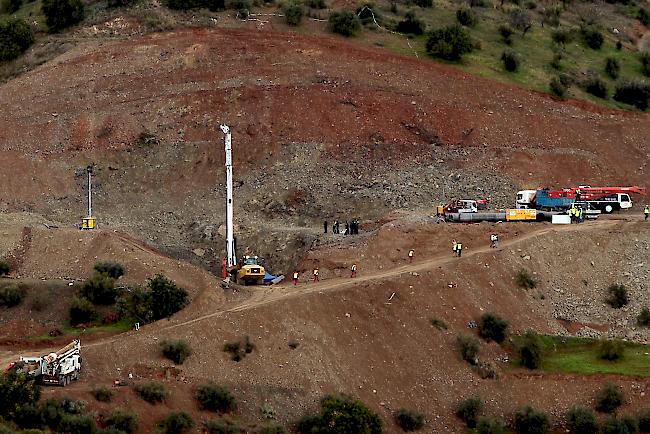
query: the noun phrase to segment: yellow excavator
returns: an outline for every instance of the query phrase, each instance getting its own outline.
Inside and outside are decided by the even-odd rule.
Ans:
[[[246,285],[251,284],[262,284],[265,276],[265,271],[264,267],[258,264],[258,256],[251,256],[245,255],[242,259],[236,266],[232,273],[236,275],[236,283]]]

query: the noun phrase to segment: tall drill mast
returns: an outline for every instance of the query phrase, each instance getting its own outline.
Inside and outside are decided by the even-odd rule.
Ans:
[[[233,175],[232,160],[231,137],[230,128],[226,125],[221,125],[220,127],[225,136],[225,155],[226,177],[227,198],[226,209],[226,240],[227,266],[230,267],[236,265],[236,261],[233,228]]]

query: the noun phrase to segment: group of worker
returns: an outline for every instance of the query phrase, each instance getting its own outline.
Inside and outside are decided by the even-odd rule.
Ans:
[[[354,219],[350,222],[346,221],[344,226],[344,230],[343,234],[348,235],[359,234],[360,222],[356,219]],[[340,228],[340,224],[338,220],[335,220],[332,226],[332,234],[340,234],[341,232]],[[328,232],[328,220],[323,222],[324,233],[327,234]]]
[[[312,279],[313,283],[320,282],[319,272],[319,268],[318,267],[314,267],[312,274]],[[357,264],[353,263],[350,268],[350,278],[354,278],[357,277]],[[293,276],[293,283],[294,285],[298,285],[299,281],[299,273],[298,271],[294,271]]]
[[[582,208],[583,207],[579,207],[574,203],[570,209],[569,209],[568,213],[570,217],[571,223],[580,223],[584,221],[584,212]]]

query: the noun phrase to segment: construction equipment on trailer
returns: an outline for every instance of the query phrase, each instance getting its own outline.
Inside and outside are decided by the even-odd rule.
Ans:
[[[437,207],[437,215],[442,216],[447,214],[462,213],[475,213],[481,210],[487,210],[487,203],[488,203],[486,199],[471,200],[465,199],[453,199],[445,205],[441,205]]]
[[[579,186],[557,190],[551,190],[547,188],[532,190],[522,190],[517,193],[516,205],[517,209],[533,209],[555,211],[563,211],[569,209],[575,203],[588,210],[593,209],[608,213],[618,210],[631,208],[633,204],[629,194],[646,195],[646,188],[637,186],[627,187],[601,187]]]
[[[7,370],[15,372],[23,372],[36,378],[37,383],[65,386],[73,380],[78,380],[80,376],[81,364],[82,361],[80,353],[81,347],[79,340],[75,340],[58,351],[39,357],[20,357],[19,361],[10,363]]]

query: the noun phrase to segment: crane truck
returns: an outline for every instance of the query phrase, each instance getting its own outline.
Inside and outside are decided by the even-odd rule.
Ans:
[[[517,193],[516,208],[521,209],[533,209],[551,211],[560,211],[570,209],[574,204],[596,209],[608,214],[618,210],[631,208],[633,203],[629,195],[633,194],[646,195],[646,188],[637,186],[627,187],[601,187],[580,186],[556,190],[545,188],[534,190],[522,190]]]
[[[74,341],[59,350],[59,351],[38,357],[21,356],[19,361],[10,363],[7,370],[15,372],[22,372],[34,377],[39,384],[44,384],[64,386],[68,385],[71,380],[79,380],[82,360],[80,353],[81,349],[81,345],[79,339]]]

